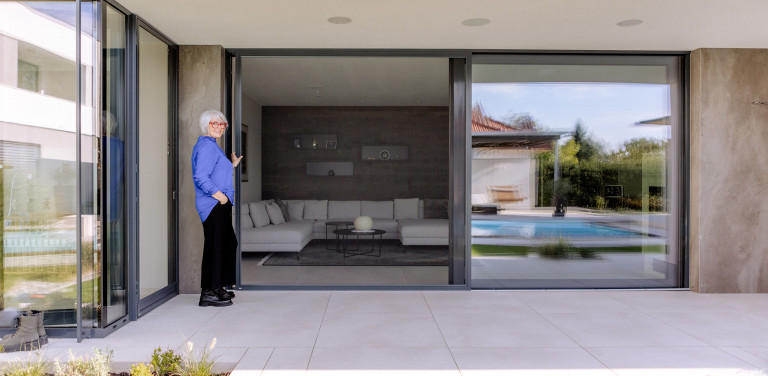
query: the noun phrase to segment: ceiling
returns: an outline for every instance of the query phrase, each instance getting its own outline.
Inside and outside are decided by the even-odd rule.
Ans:
[[[229,0],[223,1],[201,0],[117,0],[123,5],[163,32],[178,44],[197,45],[221,45],[227,48],[340,48],[443,49],[622,50],[687,51],[699,48],[768,48],[768,30],[765,26],[768,13],[768,0],[484,0],[480,1],[462,0]],[[482,26],[465,26],[460,22],[471,18],[487,18],[490,22]],[[616,23],[639,18],[643,23],[633,27],[619,27]],[[330,24],[329,17],[350,17],[351,24]]]
[[[348,57],[243,57],[241,73],[243,93],[261,106],[449,106],[449,67],[447,58]]]

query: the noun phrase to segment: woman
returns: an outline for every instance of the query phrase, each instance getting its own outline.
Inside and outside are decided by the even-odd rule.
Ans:
[[[192,153],[191,163],[196,194],[196,207],[202,222],[205,237],[202,263],[201,284],[202,290],[198,306],[214,306],[218,307],[231,305],[234,293],[224,289],[235,284],[236,253],[237,241],[231,221],[234,192],[232,170],[240,163],[242,156],[238,158],[233,152],[229,160],[216,142],[223,134],[228,125],[225,117],[220,111],[210,110],[200,114],[200,126],[204,135],[199,137]]]

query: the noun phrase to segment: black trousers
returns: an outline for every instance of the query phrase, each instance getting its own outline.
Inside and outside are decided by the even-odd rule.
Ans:
[[[238,244],[232,224],[232,205],[229,203],[223,204],[218,203],[203,223],[204,235],[204,244],[201,273],[201,289],[213,289],[236,284],[236,249]]]

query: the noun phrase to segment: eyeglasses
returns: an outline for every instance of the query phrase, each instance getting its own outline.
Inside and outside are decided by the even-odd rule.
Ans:
[[[211,122],[208,124],[215,128],[224,129],[228,126],[228,123],[224,122]]]

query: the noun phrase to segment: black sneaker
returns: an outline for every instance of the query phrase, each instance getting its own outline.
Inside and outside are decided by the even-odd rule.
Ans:
[[[220,307],[229,306],[233,304],[231,300],[227,299],[220,299],[218,295],[212,290],[203,290],[200,295],[199,306],[204,307],[211,306],[216,307]]]
[[[226,290],[223,288],[218,288],[213,290],[214,293],[218,296],[220,300],[230,300],[235,297],[235,293],[231,291]]]

